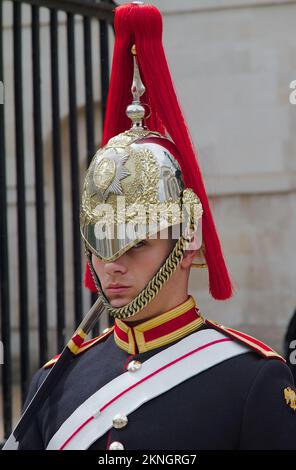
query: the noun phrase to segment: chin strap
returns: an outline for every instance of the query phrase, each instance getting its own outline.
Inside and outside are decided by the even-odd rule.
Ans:
[[[86,248],[86,254],[93,279],[97,289],[101,292],[103,304],[111,316],[121,319],[133,316],[143,309],[154,299],[165,284],[176,270],[183,258],[186,249],[192,238],[192,234],[187,236],[181,235],[181,236],[176,243],[173,249],[161,267],[139,294],[129,303],[122,307],[116,308],[111,305],[103,292],[97,275],[93,267],[91,256],[91,252]]]

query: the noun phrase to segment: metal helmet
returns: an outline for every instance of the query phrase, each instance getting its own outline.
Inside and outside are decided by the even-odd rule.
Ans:
[[[179,165],[173,155],[174,146],[171,141],[156,133],[137,127],[123,133],[113,138],[101,149],[96,153],[90,165],[85,179],[82,196],[81,221],[81,232],[87,248],[103,261],[112,261],[116,259],[136,244],[143,238],[150,237],[170,226],[174,226],[175,236],[179,230],[181,235],[187,236],[190,226],[190,221],[193,217],[196,225],[202,214],[202,207],[199,199],[191,189],[185,189],[184,183]]]

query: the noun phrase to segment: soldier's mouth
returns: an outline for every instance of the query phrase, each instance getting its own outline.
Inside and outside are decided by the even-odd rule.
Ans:
[[[131,287],[129,286],[119,285],[119,284],[117,285],[111,285],[105,289],[109,292],[107,293],[120,293],[125,292]]]

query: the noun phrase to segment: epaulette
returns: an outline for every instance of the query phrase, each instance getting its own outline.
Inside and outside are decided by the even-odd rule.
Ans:
[[[89,349],[93,346],[104,340],[113,332],[114,328],[114,325],[113,327],[105,329],[99,336],[83,343],[79,349],[76,353],[76,355],[78,355],[84,352]],[[51,367],[56,363],[60,356],[60,354],[53,357],[53,358],[43,365],[43,369],[46,369]]]
[[[279,354],[267,345],[259,340],[247,334],[220,324],[214,321],[206,319],[205,322],[207,324],[231,337],[232,338],[246,345],[266,358],[272,358],[281,360],[286,363],[286,360]]]

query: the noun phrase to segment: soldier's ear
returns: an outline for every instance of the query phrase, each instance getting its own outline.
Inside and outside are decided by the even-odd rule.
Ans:
[[[186,251],[196,251],[200,248],[201,244],[201,237],[199,232],[195,231],[194,234],[194,235],[191,241],[188,245]]]
[[[181,267],[185,269],[190,268],[193,262],[195,257],[197,254],[198,250],[186,250],[184,254],[183,258],[181,262]]]
[[[200,245],[199,237],[197,232],[195,232],[193,237],[186,250],[185,251],[181,264],[182,267],[186,269],[190,267],[194,261],[194,259],[197,255]]]

